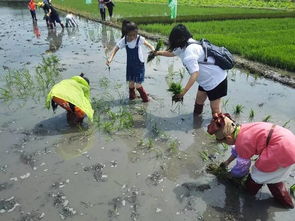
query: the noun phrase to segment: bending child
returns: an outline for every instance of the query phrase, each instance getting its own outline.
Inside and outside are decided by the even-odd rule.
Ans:
[[[211,122],[208,126],[208,133],[215,136],[218,141],[231,145],[235,145],[232,151],[232,155],[220,165],[226,167],[235,159],[237,160],[237,164],[232,168],[231,173],[233,177],[241,177],[246,175],[249,173],[246,183],[246,189],[251,195],[255,195],[265,183],[276,200],[282,205],[288,208],[295,208],[291,197],[284,183],[295,166],[295,135],[289,130],[280,126],[266,122],[256,122],[239,125],[232,120],[228,114],[218,113],[220,114],[214,114]],[[251,159],[254,155],[259,156],[249,172],[251,166]]]
[[[208,64],[199,63],[204,60],[205,53],[201,45],[197,44],[195,40],[192,37],[192,35],[184,25],[179,24],[174,27],[170,33],[169,38],[169,45],[167,51],[162,51],[152,52],[156,55],[170,57],[178,56],[187,70],[190,75],[190,77],[187,83],[182,92],[176,96],[179,100],[186,94],[196,81],[199,83],[198,91],[197,92],[194,107],[194,115],[199,115],[202,113],[204,104],[207,98],[209,98],[211,110],[212,114],[221,112],[221,98],[227,95],[227,72],[216,65],[213,65],[215,61],[213,57],[209,56],[208,59]]]
[[[49,110],[50,103],[54,112],[58,105],[67,110],[67,119],[70,125],[71,124],[77,125],[82,123],[86,114],[91,122],[93,119],[93,115],[94,111],[92,108],[90,100],[90,91],[89,80],[85,77],[83,73],[79,76],[75,76],[69,79],[65,79],[53,86],[53,87],[48,94],[46,101],[46,106]]]
[[[144,81],[145,73],[145,69],[142,50],[142,45],[145,45],[153,51],[155,50],[153,46],[145,40],[146,39],[138,34],[138,27],[134,22],[130,22],[124,21],[122,27],[122,37],[112,51],[111,54],[106,63],[109,66],[115,55],[119,49],[126,48],[127,58],[127,66],[126,79],[129,83],[129,99],[133,101],[136,97],[135,91],[135,87],[139,93],[141,98],[143,102],[148,102],[149,100],[148,96],[143,87],[141,86]]]

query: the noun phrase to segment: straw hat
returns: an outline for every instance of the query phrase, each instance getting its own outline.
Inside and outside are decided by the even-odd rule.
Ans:
[[[212,135],[214,134],[215,135],[217,140],[221,140],[225,138],[225,137],[229,135],[231,136],[235,130],[238,125],[232,120],[229,114],[225,113],[226,114],[220,113],[218,114],[214,114],[210,124],[209,124],[207,128],[207,132]]]

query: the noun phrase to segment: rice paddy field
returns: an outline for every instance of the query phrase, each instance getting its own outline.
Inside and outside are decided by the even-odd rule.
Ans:
[[[151,99],[147,104],[138,99],[128,101],[128,85],[125,78],[126,60],[126,53],[124,49],[119,51],[110,67],[106,67],[106,58],[121,36],[121,31],[114,27],[77,16],[78,27],[48,29],[43,18],[43,10],[37,10],[38,21],[33,23],[26,5],[0,2],[0,64],[0,221],[34,221],[38,220],[55,221],[61,220],[82,221],[151,221],[170,221],[253,220],[294,221],[295,210],[286,210],[275,202],[266,186],[253,198],[233,185],[219,180],[205,169],[208,164],[217,165],[230,154],[230,146],[218,144],[206,131],[212,117],[209,102],[206,102],[202,116],[194,118],[192,112],[198,84],[194,85],[186,95],[182,103],[172,104],[169,82],[179,81],[182,87],[189,77],[178,58],[157,57],[146,65],[146,72],[144,86]],[[254,75],[243,69],[234,68],[228,71],[229,95],[222,100],[223,110],[231,114],[240,124],[252,121],[269,121],[295,131],[294,104],[294,89],[280,83]],[[89,122],[86,118],[81,127],[72,127],[67,124],[65,111],[60,107],[54,112],[45,108],[44,104],[47,93],[55,83],[81,73],[85,73],[90,80],[92,105],[95,110],[94,123]],[[285,183],[288,188],[294,184],[295,171],[293,170]],[[145,60],[149,52],[144,47],[143,52]],[[65,22],[65,14],[60,13],[61,20]],[[244,31],[237,25],[236,30]],[[193,30],[198,36],[203,34]],[[279,22],[274,27],[280,28]],[[157,42],[150,41],[154,46]]]
[[[238,20],[220,21],[198,22],[194,22],[184,23],[193,35],[195,39],[205,38],[213,42],[218,45],[225,45],[231,52],[241,55],[246,58],[264,63],[276,67],[286,69],[291,71],[295,71],[295,56],[294,52],[295,48],[295,18],[282,18],[280,19],[260,19]],[[140,28],[153,33],[160,33],[164,36],[168,36],[174,24],[150,24],[146,25],[141,25]]]
[[[134,21],[140,25],[140,29],[153,33],[162,35],[166,39],[175,24],[174,22],[182,22],[189,28],[195,39],[206,38],[215,44],[227,47],[230,51],[247,59],[260,62],[275,67],[291,71],[295,71],[295,21],[293,8],[294,4],[290,1],[205,1],[178,1],[178,20],[172,21],[169,17],[169,9],[165,1],[159,1],[149,0],[145,1],[137,0],[135,1],[115,1],[116,6],[114,10],[115,18],[120,19],[127,18]],[[96,0],[88,4],[81,0],[55,0],[54,3],[61,9],[72,11],[93,19],[100,19]],[[284,17],[282,18],[270,18],[272,17]],[[229,5],[236,7],[228,7]]]

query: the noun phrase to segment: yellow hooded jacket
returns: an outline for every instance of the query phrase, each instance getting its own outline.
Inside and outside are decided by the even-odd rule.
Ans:
[[[86,80],[79,76],[75,76],[71,78],[63,80],[52,87],[51,91],[48,94],[46,101],[46,106],[49,110],[50,107],[52,98],[55,97],[60,98],[75,105],[85,112],[91,122],[93,121],[93,115],[94,111],[92,108],[90,100],[90,87]]]

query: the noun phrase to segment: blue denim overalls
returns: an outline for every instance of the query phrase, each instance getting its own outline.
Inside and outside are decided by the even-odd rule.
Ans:
[[[126,36],[125,38],[125,42],[127,55],[127,62],[126,77],[126,81],[133,81],[136,83],[141,83],[144,81],[145,69],[144,62],[141,62],[139,58],[138,53],[139,48],[138,45],[140,37],[140,35],[137,39],[135,48],[131,49],[129,47],[128,48]]]

